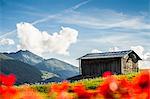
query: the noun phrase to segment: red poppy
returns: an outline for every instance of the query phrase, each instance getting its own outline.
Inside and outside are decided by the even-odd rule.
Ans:
[[[17,89],[11,86],[12,87],[9,87],[1,85],[0,88],[0,99],[14,99],[13,96],[14,98],[17,93]]]
[[[95,90],[87,90],[83,84],[79,83],[72,88],[74,89],[72,89],[74,93],[76,93],[79,99],[91,99],[92,97],[96,97],[97,95],[97,91]]]
[[[6,75],[2,74],[1,74],[0,78],[1,76],[1,80],[0,80],[3,85],[9,86],[13,86],[15,84],[16,80],[16,76],[13,74]]]
[[[134,90],[132,86],[131,82],[130,82],[125,78],[120,78],[122,79],[118,80],[119,84],[118,82],[118,90],[117,90],[119,93],[121,98],[125,98],[128,99],[128,98],[133,96],[133,90]]]
[[[116,78],[111,76],[111,77],[106,78],[105,80],[97,89],[101,95],[102,94],[106,99],[108,98],[109,99],[111,98],[114,98],[114,94],[117,89],[118,89],[118,83]]]
[[[73,95],[68,92],[62,92],[58,94],[55,98],[56,99],[75,99]]]
[[[112,72],[108,71],[107,71],[103,73],[102,76],[103,77],[107,77],[112,75]]]
[[[69,83],[66,81],[62,82],[61,84],[57,84],[55,83],[51,85],[51,91],[54,92],[58,92],[67,91],[69,87]]]
[[[148,95],[146,96],[149,97],[150,93],[150,71],[142,71],[141,73],[136,76],[133,80],[134,84],[133,82],[133,88],[135,89],[134,92],[135,94],[139,95],[144,93]]]
[[[136,85],[140,87],[141,89],[145,89],[150,88],[150,71],[144,71],[142,72],[133,79],[134,85]]]
[[[2,84],[2,81],[5,76],[5,75],[1,73],[0,76],[0,84]]]

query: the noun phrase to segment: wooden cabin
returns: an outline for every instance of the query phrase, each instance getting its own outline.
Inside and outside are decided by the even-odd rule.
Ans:
[[[110,71],[114,74],[125,74],[131,72],[135,72],[139,70],[138,65],[138,60],[143,60],[132,50],[128,50],[126,51],[109,52],[99,53],[90,53],[83,56],[79,58],[78,57],[79,63],[79,70],[81,75],[84,76],[100,76],[106,71]]]
[[[78,80],[88,78],[93,78],[99,76],[101,76],[104,72],[109,71],[113,73],[114,74],[125,74],[131,72],[135,72],[139,71],[138,62],[139,60],[143,60],[132,50],[129,50],[125,51],[120,51],[112,52],[96,53],[90,53],[83,56],[79,58],[78,57],[79,63],[79,69],[80,75],[79,75],[66,79],[71,81]]]

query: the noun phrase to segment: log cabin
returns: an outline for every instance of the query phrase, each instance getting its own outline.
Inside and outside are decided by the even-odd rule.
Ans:
[[[70,80],[73,79],[75,80],[76,79],[88,78],[100,76],[106,71],[109,71],[113,73],[114,74],[125,74],[131,72],[135,72],[139,71],[138,62],[139,60],[143,60],[132,50],[128,50],[124,51],[109,52],[99,53],[90,53],[83,56],[77,59],[78,61],[79,59],[79,69],[80,75],[70,78],[69,78]]]

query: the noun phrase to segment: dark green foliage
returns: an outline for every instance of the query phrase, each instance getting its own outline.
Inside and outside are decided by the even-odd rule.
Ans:
[[[48,93],[50,89],[50,86],[44,85],[32,85],[31,87],[36,90],[43,93]]]
[[[134,73],[129,73],[126,75],[129,80],[130,80],[134,77],[137,76],[135,75],[139,73],[137,72],[132,72]]]
[[[50,89],[50,87],[52,83],[48,83],[50,84],[38,85],[34,84],[36,85],[31,85],[32,88],[42,93],[48,93]]]

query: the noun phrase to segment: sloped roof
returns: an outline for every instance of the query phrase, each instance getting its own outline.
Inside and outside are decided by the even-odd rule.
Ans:
[[[79,58],[78,57],[78,61],[80,59],[93,59],[106,58],[120,57],[124,57],[125,55],[129,55],[128,54],[133,52],[133,54],[134,52],[140,61],[142,59],[132,50],[127,50],[125,51],[121,51],[111,52],[97,53],[90,53],[83,56]]]

